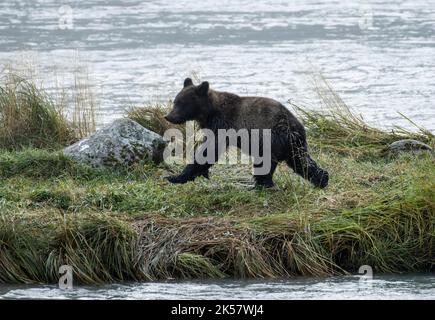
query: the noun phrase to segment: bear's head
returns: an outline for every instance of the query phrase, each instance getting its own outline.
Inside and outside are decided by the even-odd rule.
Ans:
[[[209,82],[203,82],[199,85],[195,86],[190,78],[185,78],[183,89],[176,95],[173,104],[173,108],[169,114],[163,117],[168,121],[174,124],[181,124],[187,121],[193,120],[202,121],[208,116],[210,106],[208,94],[209,90]]]

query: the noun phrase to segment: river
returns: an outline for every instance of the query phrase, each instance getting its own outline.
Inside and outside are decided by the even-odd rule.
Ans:
[[[31,64],[43,81],[50,87],[49,75],[56,75],[56,81],[67,87],[73,84],[72,74],[83,65],[89,77],[99,105],[98,120],[100,125],[121,116],[127,107],[171,99],[180,90],[184,78],[194,73],[204,80],[209,80],[213,89],[230,91],[244,95],[263,95],[285,102],[291,100],[314,108],[318,107],[316,96],[312,89],[311,72],[321,72],[349,105],[371,123],[380,127],[413,126],[398,114],[402,113],[431,130],[435,130],[435,0],[322,1],[318,0],[226,0],[216,1],[111,0],[68,1],[64,0],[12,0],[0,2],[0,63]]]
[[[298,277],[293,279],[271,280],[250,280],[180,281],[117,284],[101,286],[77,286],[70,289],[60,289],[55,285],[25,286],[12,286],[0,285],[0,299],[145,299],[174,299],[178,300],[187,299],[297,299],[370,299],[376,300],[387,299],[435,299],[435,274],[409,274],[407,275],[387,275],[375,276],[371,279],[363,279],[358,276],[353,276],[322,278]]]

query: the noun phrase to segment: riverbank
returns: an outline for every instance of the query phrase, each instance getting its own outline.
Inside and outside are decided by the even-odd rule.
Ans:
[[[434,147],[435,141],[432,134],[423,130],[417,133],[400,130],[386,132],[370,127],[348,110],[338,96],[329,96],[327,113],[294,107],[305,124],[313,157],[331,173],[330,185],[324,190],[314,189],[283,165],[279,166],[275,175],[275,188],[255,191],[248,166],[217,165],[211,169],[210,181],[202,177],[185,185],[172,185],[162,178],[169,173],[179,171],[181,167],[143,162],[117,171],[97,170],[74,162],[61,154],[58,146],[77,139],[77,135],[59,135],[60,140],[32,139],[30,143],[8,147],[5,141],[0,154],[0,283],[57,283],[59,266],[65,264],[73,266],[75,281],[84,284],[106,283],[130,280],[141,281],[174,278],[257,278],[337,275],[357,272],[360,265],[370,265],[375,273],[426,272],[435,270],[435,159],[429,154],[414,155],[406,153],[397,157],[388,157],[384,150],[389,143],[404,138],[418,139]],[[166,129],[157,107],[137,108],[130,116],[156,132]],[[55,138],[49,131],[42,131],[45,137]],[[61,127],[56,119],[56,128]]]

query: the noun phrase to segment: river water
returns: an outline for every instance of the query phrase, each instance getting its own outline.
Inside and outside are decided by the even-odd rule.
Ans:
[[[215,89],[229,91],[245,95],[264,95],[285,102],[290,100],[316,108],[318,104],[312,86],[310,74],[319,71],[326,77],[349,105],[373,124],[382,127],[398,125],[411,126],[397,112],[402,113],[431,130],[435,130],[435,0],[320,1],[322,0],[223,0],[219,1],[107,0],[72,1],[62,0],[9,0],[0,2],[0,62],[32,64],[39,76],[46,82],[54,73],[64,86],[72,85],[74,71],[85,65],[99,104],[98,122],[102,124],[122,115],[126,107],[170,99],[178,92],[185,77],[195,73],[203,80],[208,80]]]
[[[0,0],[0,64],[28,69],[51,91],[60,85],[70,89],[74,83],[74,74],[86,73],[99,106],[98,121],[100,125],[121,116],[129,106],[169,100],[178,92],[185,77],[195,75],[210,82],[213,88],[248,95],[264,95],[285,102],[289,100],[316,108],[320,107],[313,89],[311,73],[321,72],[354,110],[378,127],[411,126],[399,114],[399,111],[430,130],[435,130],[435,1],[423,0],[329,1],[311,0],[222,0],[218,1],[108,0],[68,1],[56,0]],[[157,282],[141,284],[122,284],[99,287],[78,287],[70,291],[62,291],[53,286],[0,286],[0,297],[5,298],[136,298],[144,299],[173,298],[259,298],[269,299],[354,298],[390,299],[395,298],[435,298],[434,275],[377,276],[368,288],[362,288],[356,277],[317,279],[306,278],[274,281]]]
[[[425,274],[427,275],[413,275],[375,276],[372,280],[362,279],[358,276],[335,277],[329,278],[298,278],[282,280],[258,281],[249,280],[245,281],[226,280],[214,281],[174,281],[107,285],[99,287],[76,287],[66,290],[59,289],[55,286],[10,286],[0,285],[0,299],[147,299],[242,299],[356,299],[426,299],[435,300],[435,275]]]

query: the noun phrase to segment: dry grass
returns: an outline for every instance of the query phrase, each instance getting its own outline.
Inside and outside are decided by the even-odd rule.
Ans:
[[[91,82],[87,68],[78,68],[74,75],[73,100],[74,104],[72,115],[72,126],[76,129],[76,134],[80,137],[85,137],[94,132],[96,128],[95,114],[97,109],[97,104],[94,92],[91,86]]]
[[[184,133],[185,131],[185,125],[174,125],[168,122],[163,116],[167,115],[172,108],[172,104],[169,100],[167,104],[155,104],[149,105],[142,107],[134,107],[127,111],[127,117],[137,122],[146,128],[159,134],[163,136],[165,131],[170,128],[176,128],[180,130]]]

